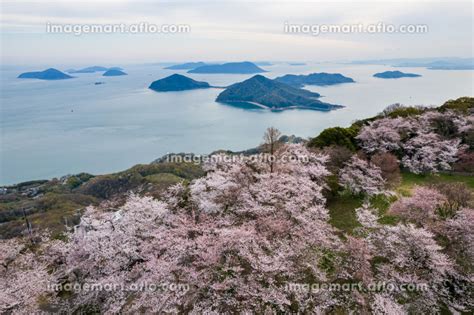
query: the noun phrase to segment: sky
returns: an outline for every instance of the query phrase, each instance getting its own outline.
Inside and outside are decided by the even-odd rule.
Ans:
[[[100,64],[197,61],[330,61],[372,59],[434,57],[473,57],[473,1],[358,1],[253,1],[235,0],[231,1],[109,0],[79,1],[67,0],[45,1],[1,0],[1,60],[4,65],[55,64]],[[88,34],[52,33],[45,32],[47,23],[66,25],[111,24],[132,24],[147,23],[156,25],[173,24],[187,25],[190,29],[188,33],[172,34],[141,33],[137,34],[117,33]],[[428,29],[427,33],[407,34],[379,33],[375,34],[359,33],[291,34],[283,32],[285,23],[303,25],[343,25],[384,23],[397,26],[409,24],[426,25]]]

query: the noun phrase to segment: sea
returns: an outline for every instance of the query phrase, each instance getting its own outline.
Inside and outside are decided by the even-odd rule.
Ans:
[[[196,80],[209,82],[213,86],[225,86],[248,79],[253,75],[223,74],[187,74],[185,70],[166,70],[163,63],[149,64],[120,65],[128,75],[117,77],[103,77],[102,73],[76,74],[74,80],[44,81],[32,79],[16,79],[21,72],[44,70],[45,66],[30,67],[1,66],[0,71],[0,185],[8,185],[25,181],[58,177],[82,172],[102,174],[124,170],[136,164],[148,163],[168,153],[188,152],[206,154],[219,149],[242,150],[255,147],[261,143],[264,131],[271,126],[278,128],[283,134],[307,138],[315,136],[325,128],[337,126],[347,127],[354,121],[375,115],[391,104],[439,106],[448,100],[464,96],[473,96],[474,74],[473,70],[431,70],[423,68],[397,68],[402,71],[422,74],[420,78],[380,79],[372,77],[374,73],[397,69],[383,65],[360,65],[337,63],[311,63],[295,66],[283,62],[261,67],[268,71],[262,75],[272,78],[286,74],[307,74],[317,72],[340,73],[354,79],[356,83],[327,86],[305,86],[306,89],[320,93],[322,101],[346,106],[344,108],[328,112],[297,109],[277,112],[255,108],[244,108],[217,103],[215,99],[222,89],[216,88],[189,91],[160,93],[147,89],[151,82],[175,73],[184,74]],[[61,70],[72,68],[76,65],[56,67]]]

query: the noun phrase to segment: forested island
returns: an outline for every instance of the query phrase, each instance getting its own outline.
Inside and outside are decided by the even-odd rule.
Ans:
[[[154,81],[148,88],[158,92],[177,91],[182,91],[196,89],[210,88],[211,87],[208,82],[203,82],[197,81],[185,76],[177,74],[172,75],[165,78]]]
[[[74,77],[53,68],[50,68],[43,71],[29,72],[23,73],[18,76],[18,78],[25,79],[31,79],[50,80],[59,80],[70,79]]]
[[[374,77],[386,79],[394,79],[408,77],[410,78],[421,77],[421,75],[412,73],[406,73],[399,71],[384,71],[386,72],[377,73],[372,76]]]
[[[289,74],[279,77],[275,79],[276,81],[291,85],[297,87],[302,87],[305,85],[311,85],[322,86],[339,84],[344,83],[351,83],[356,82],[351,78],[347,77],[339,73],[326,73],[314,73],[306,75],[295,75]]]
[[[323,111],[327,111],[343,107],[343,106],[326,103],[319,101],[320,94],[297,88],[291,86],[274,80],[269,79],[261,75],[257,75],[247,80],[231,85],[218,95],[216,102],[235,104],[251,104],[260,107],[273,110],[298,109],[310,109]]]
[[[121,76],[126,75],[128,74],[120,70],[114,69],[110,69],[106,71],[103,74],[103,76]]]
[[[239,74],[251,74],[267,72],[265,70],[250,62],[233,62],[231,63],[227,63],[215,65],[204,65],[188,71],[188,73],[205,73],[212,74],[210,73]]]
[[[188,63],[178,64],[166,67],[163,69],[176,70],[186,70],[193,69],[207,65],[206,63],[202,62],[190,62]]]

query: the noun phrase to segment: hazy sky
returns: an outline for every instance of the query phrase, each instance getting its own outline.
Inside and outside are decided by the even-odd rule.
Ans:
[[[74,1],[69,0],[41,1],[1,0],[2,64],[113,64],[174,61],[221,60],[289,60],[314,61],[409,57],[435,57],[446,56],[473,57],[473,5],[472,1],[329,1],[198,1],[114,0]],[[187,24],[192,30],[185,34],[87,34],[80,35],[46,33],[46,22],[62,24],[101,24],[124,23],[128,25],[143,22],[155,24]],[[298,24],[368,24],[381,22],[394,25],[409,24],[424,24],[428,26],[428,34],[321,34],[317,36],[306,34],[284,34],[284,22]]]

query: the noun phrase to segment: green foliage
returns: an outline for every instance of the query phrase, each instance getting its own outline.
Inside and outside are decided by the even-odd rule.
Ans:
[[[418,185],[425,186],[440,183],[447,183],[460,182],[465,184],[472,189],[474,189],[474,176],[467,175],[449,174],[442,173],[438,174],[425,175],[421,174],[415,174],[407,172],[402,172],[402,183],[398,190],[410,190],[413,186]]]
[[[140,174],[136,173],[128,173],[126,174],[114,175],[116,174],[108,175],[98,176],[89,181],[85,186],[81,187],[81,192],[85,194],[94,196],[98,198],[105,199],[109,198],[114,195],[127,192],[128,191],[138,187],[139,185],[143,183],[143,178]]]
[[[322,257],[320,259],[317,266],[329,274],[333,274],[334,273],[336,269],[335,262],[336,255],[334,252],[325,249],[322,253]]]
[[[440,112],[444,112],[448,110],[451,110],[459,112],[466,114],[468,114],[474,110],[474,98],[472,97],[462,97],[455,100],[450,100],[446,102],[438,109]]]
[[[397,200],[397,196],[389,196],[382,194],[377,194],[379,195],[372,196],[369,201],[370,207],[378,211],[379,218],[378,222],[382,224],[390,225],[394,225],[399,222],[399,218],[391,215],[387,215],[387,211],[388,211],[392,203]]]
[[[363,198],[354,196],[349,194],[341,194],[336,198],[332,199],[328,201],[328,208],[330,216],[330,224],[337,228],[350,233],[355,228],[361,226],[356,217],[355,209],[361,207],[363,202]]]
[[[355,151],[357,146],[355,139],[358,131],[356,128],[347,128],[335,127],[326,129],[322,132],[316,137],[310,140],[308,147],[318,148],[322,148],[327,147],[332,145],[336,145],[345,147],[352,151]]]
[[[398,197],[392,196],[388,196],[383,194],[379,194],[371,197],[369,201],[371,208],[376,209],[378,210],[379,214],[380,215],[384,215],[387,211],[392,203],[396,201]]]
[[[74,176],[72,176],[68,178],[66,183],[69,188],[72,189],[79,187],[82,183],[80,179]]]
[[[2,226],[0,237],[12,237],[21,234],[25,229],[24,212],[35,229],[42,230],[48,229],[53,233],[52,237],[60,238],[65,229],[65,224],[77,224],[81,212],[87,205],[96,204],[105,199],[121,200],[124,194],[130,191],[145,193],[158,198],[162,192],[171,185],[181,181],[188,181],[201,176],[205,173],[200,166],[192,163],[155,163],[146,165],[137,165],[125,171],[113,174],[95,176],[85,173],[70,176],[65,182],[55,179],[48,181],[34,181],[22,183],[9,187],[15,192],[0,196],[0,222]],[[33,195],[24,194],[30,191],[34,191]]]
[[[179,178],[189,180],[202,176],[204,173],[200,166],[192,163],[156,163],[154,164],[143,164],[137,165],[123,172],[107,175],[98,176],[90,180],[84,185],[80,189],[83,193],[95,196],[99,198],[106,199],[114,195],[121,194],[149,183],[154,184],[159,181],[158,177],[149,177],[152,175],[167,173],[170,180],[169,175],[173,175]]]
[[[327,199],[331,199],[337,196],[341,190],[342,188],[339,184],[339,180],[337,175],[328,175],[325,180],[326,184],[326,188],[324,191],[325,196]]]
[[[0,237],[5,238],[17,236],[26,228],[22,209],[24,209],[34,229],[41,230],[49,230],[54,238],[59,237],[62,232],[64,232],[66,223],[70,226],[77,224],[79,219],[80,213],[83,208],[89,205],[97,204],[98,200],[94,197],[76,193],[61,194],[55,193],[48,193],[33,200],[23,201],[11,205],[11,210],[1,212],[5,220],[2,224],[2,228],[0,232]]]
[[[474,128],[471,128],[470,130],[465,133],[462,139],[464,144],[468,145],[470,151],[474,151]]]
[[[403,118],[412,116],[416,116],[422,114],[424,110],[422,108],[401,106],[401,107],[395,109],[386,115],[391,118],[403,117]]]
[[[87,173],[80,173],[69,177],[66,182],[66,184],[70,189],[74,189],[80,186],[95,176]]]
[[[452,119],[448,117],[442,116],[443,117],[439,117],[432,120],[432,125],[434,129],[435,132],[441,136],[446,137],[451,137],[455,136],[458,132],[458,129],[456,125]]]
[[[182,182],[186,182],[188,181],[173,174],[167,173],[161,173],[157,174],[150,175],[145,177],[145,181],[151,184],[149,189],[146,190],[154,197],[159,198],[162,192],[166,190],[169,187],[175,184]]]
[[[126,171],[118,174],[127,173],[138,173],[144,177],[155,174],[164,173],[174,174],[179,177],[190,180],[203,176],[204,172],[200,165],[191,163],[173,163],[163,163],[141,164],[137,165]]]

